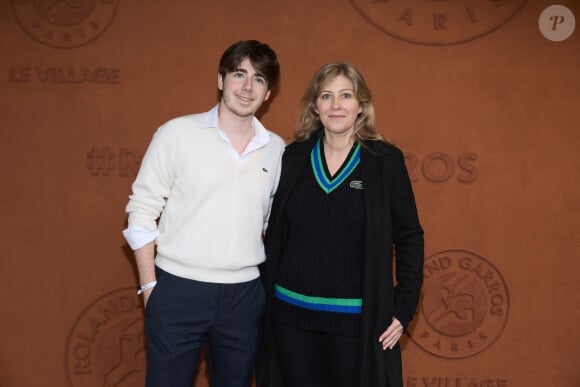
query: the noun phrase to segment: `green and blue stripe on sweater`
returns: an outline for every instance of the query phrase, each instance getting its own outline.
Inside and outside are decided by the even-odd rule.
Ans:
[[[332,298],[307,296],[287,289],[277,284],[275,286],[275,297],[290,304],[303,308],[320,311],[345,313],[360,314],[362,310],[362,299],[358,298]]]

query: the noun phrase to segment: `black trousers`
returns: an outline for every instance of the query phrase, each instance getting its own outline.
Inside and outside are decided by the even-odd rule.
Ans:
[[[193,387],[201,349],[205,345],[211,387],[249,387],[252,380],[260,329],[260,322],[265,302],[264,290],[259,279],[244,283],[234,284],[219,284],[194,281],[175,276],[157,268],[157,285],[152,291],[145,311],[145,326],[147,338],[147,364],[146,387]]]
[[[359,337],[345,336],[307,330],[273,321],[275,343],[279,353],[280,361],[286,387],[349,387],[358,386],[360,382],[359,357]]]

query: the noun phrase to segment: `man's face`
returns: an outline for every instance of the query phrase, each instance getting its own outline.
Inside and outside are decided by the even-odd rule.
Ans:
[[[221,98],[222,107],[228,110],[237,116],[244,117],[253,116],[260,107],[270,96],[270,90],[268,90],[268,83],[266,78],[255,70],[248,58],[246,58],[240,64],[236,70],[232,72],[228,72],[224,78],[220,73],[218,76],[218,87],[222,92],[222,100]]]

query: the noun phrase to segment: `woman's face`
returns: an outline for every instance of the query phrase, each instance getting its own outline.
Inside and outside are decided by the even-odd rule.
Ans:
[[[318,114],[326,132],[333,134],[348,135],[353,135],[355,124],[358,114],[362,112],[362,108],[355,96],[352,82],[343,75],[339,75],[326,82],[321,89],[317,99],[314,111]]]

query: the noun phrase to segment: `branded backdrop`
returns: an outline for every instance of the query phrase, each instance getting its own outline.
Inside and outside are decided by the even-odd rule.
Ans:
[[[0,292],[0,386],[109,386],[130,387],[143,385],[145,359],[142,304],[135,291],[138,284],[133,258],[121,234],[126,222],[124,209],[140,160],[156,128],[171,117],[209,110],[217,101],[217,63],[224,48],[241,39],[261,39],[278,52],[282,70],[281,85],[259,115],[266,126],[291,140],[300,98],[312,74],[323,64],[337,60],[351,62],[362,71],[373,91],[379,130],[404,151],[426,234],[425,281],[420,306],[408,336],[403,337],[405,387],[459,387],[580,386],[579,278],[580,204],[580,38],[574,22],[580,13],[578,1],[517,0],[411,1],[407,0],[231,1],[145,0],[41,1],[7,0],[0,3],[0,109],[2,140],[0,144],[0,244],[2,248]],[[198,376],[199,386],[207,386],[207,371],[203,362]]]

